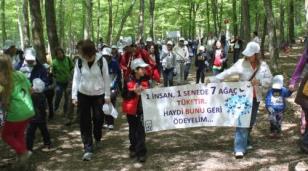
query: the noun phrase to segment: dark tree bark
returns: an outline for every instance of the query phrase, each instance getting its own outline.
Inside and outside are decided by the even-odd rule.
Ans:
[[[250,23],[249,6],[249,1],[247,0],[241,0],[241,8],[242,22],[243,34],[242,38],[243,38],[245,46],[248,42],[249,42],[251,38],[250,37]]]
[[[30,11],[32,22],[32,27],[33,45],[37,52],[37,55],[38,59],[41,63],[45,63],[46,61],[46,55],[45,50],[44,39],[43,28],[41,11],[40,4],[40,0],[29,0]]]
[[[85,26],[84,35],[84,39],[93,39],[93,27],[92,16],[93,4],[92,0],[86,0],[85,3],[85,12],[86,10],[85,17]]]
[[[23,14],[23,35],[24,43],[24,47],[29,47],[30,45],[30,36],[29,19],[29,9],[28,0],[23,0],[22,6],[23,6],[22,12]]]
[[[233,31],[234,35],[238,35],[238,30],[237,15],[237,2],[236,4],[237,0],[233,0],[232,3],[233,12],[232,15],[233,23],[232,21],[233,25]]]
[[[7,38],[6,29],[6,25],[5,20],[6,22],[5,11],[5,0],[2,0],[1,3],[1,21],[2,37],[2,42],[4,46],[4,43]]]
[[[265,39],[267,32],[267,18],[265,13],[263,23],[263,31],[261,40],[265,40]],[[264,48],[265,41],[261,41],[261,55],[264,60],[265,57],[265,46]]]
[[[118,31],[117,34],[116,38],[115,39],[116,43],[118,41],[121,35],[122,31],[127,19],[130,15],[132,11],[135,4],[136,0],[132,0],[130,7],[128,9],[123,16],[121,20],[120,26]]]
[[[222,31],[223,16],[223,5],[224,5],[223,1],[221,1],[219,13],[220,15],[219,14],[218,27],[219,33],[223,32]]]
[[[280,36],[279,46],[285,41],[285,37],[284,26],[284,21],[285,11],[284,7],[285,3],[285,0],[280,0],[280,19],[279,28],[280,34],[279,38]]]
[[[276,70],[277,70],[278,66],[278,62],[277,61],[279,57],[279,49],[277,45],[276,29],[275,20],[275,19],[272,8],[272,1],[267,0],[263,0],[265,8],[267,19],[267,27],[269,38],[269,49],[271,62],[270,62],[273,69]]]
[[[108,29],[107,38],[107,42],[110,46],[112,43],[112,36],[113,32],[112,34],[113,26],[113,20],[112,5],[112,0],[108,0],[109,8],[109,16]]]
[[[212,4],[212,10],[214,25],[214,32],[215,36],[218,36],[218,32],[217,28],[218,30],[217,26],[218,16],[217,18],[218,14],[217,0],[213,0],[210,2],[212,2],[211,6]]]
[[[209,0],[206,0],[206,8],[207,22],[207,31],[209,34],[210,30],[210,11],[209,4]]]
[[[96,1],[98,2],[98,6],[97,13],[98,13],[97,17],[98,15],[97,20],[97,26],[96,39],[97,45],[99,43],[100,39],[101,25],[100,20],[102,16],[101,13],[101,5],[100,0]]]
[[[295,39],[294,26],[295,25],[294,18],[295,18],[294,15],[294,0],[288,0],[288,8],[289,6],[288,13],[288,41],[291,43],[295,43]]]
[[[137,41],[139,42],[143,39],[144,33],[144,8],[145,8],[144,4],[144,0],[140,0],[139,13],[139,19],[138,28]]]
[[[150,36],[154,41],[155,39],[154,33],[155,19],[155,0],[149,0],[150,2],[150,6],[149,10],[150,16]]]
[[[56,56],[56,52],[55,51],[58,46],[59,48],[59,42],[57,32],[56,20],[55,11],[54,0],[45,0],[46,25],[47,30],[48,40],[50,46],[51,56],[54,57]]]

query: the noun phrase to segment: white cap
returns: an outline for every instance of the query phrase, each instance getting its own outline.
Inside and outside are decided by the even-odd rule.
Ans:
[[[184,45],[188,45],[188,41],[184,41]]]
[[[180,39],[179,37],[179,41],[185,41],[185,38],[181,37]]]
[[[146,42],[152,42],[153,41],[151,37],[148,37],[146,40]]]
[[[111,53],[111,48],[107,47],[105,47],[102,52],[102,55],[105,56],[112,56]]]
[[[199,51],[205,51],[205,47],[204,46],[200,46],[199,49]]]
[[[6,40],[4,43],[3,51],[4,50],[5,51],[12,47],[12,46],[16,46],[15,45],[14,41],[10,40]]]
[[[138,58],[136,59],[134,59],[131,64],[131,69],[134,70],[139,67],[142,67],[143,68],[148,66],[148,64],[147,64],[142,60],[144,59]]]
[[[119,48],[115,45],[111,45],[113,46],[110,48],[114,49],[118,49]]]
[[[24,54],[25,60],[29,61],[33,61],[36,60],[36,52],[34,48],[27,48],[26,50],[25,48]]]
[[[167,45],[173,45],[173,42],[169,40],[167,43]]]
[[[260,45],[258,43],[254,42],[249,42],[246,47],[244,51],[242,53],[244,56],[249,57],[253,56],[255,54],[260,53]]]
[[[283,86],[283,82],[284,78],[283,75],[277,75],[273,78],[273,82],[272,87],[274,89],[281,89]]]
[[[123,42],[122,40],[123,44],[123,48],[128,47],[126,46],[131,46],[133,44],[132,39],[131,37],[127,37],[123,38]]]

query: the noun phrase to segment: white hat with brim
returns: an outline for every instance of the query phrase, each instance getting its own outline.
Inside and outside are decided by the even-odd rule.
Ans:
[[[115,45],[111,45],[113,46],[110,48],[114,49],[118,49],[119,48]]]
[[[184,41],[186,40],[182,37],[178,40],[180,41]]]
[[[131,37],[126,37],[124,38],[123,39],[123,46],[122,47],[124,48],[132,45],[133,44],[132,39]]]
[[[173,42],[172,41],[168,41],[167,44],[168,45],[173,45]]]
[[[15,45],[14,41],[10,40],[6,40],[4,43],[3,51],[4,50],[5,51],[9,49],[14,46],[15,46]]]
[[[258,53],[260,53],[260,45],[258,43],[254,42],[249,42],[246,47],[244,51],[242,53],[244,56],[249,57],[250,57]]]
[[[153,41],[151,37],[148,37],[146,40],[146,42],[152,42]]]
[[[282,75],[277,75],[273,78],[273,82],[272,87],[274,89],[281,89],[283,86],[283,81],[284,79]]]
[[[36,51],[32,48],[27,48],[26,50],[25,48],[24,56],[26,61],[35,61],[36,59]]]
[[[131,64],[131,69],[134,70],[138,68],[139,67],[144,68],[148,66],[150,66],[144,62],[143,59],[139,58],[135,59],[134,59]]]
[[[105,47],[102,52],[102,55],[105,56],[112,56],[111,53],[111,48]]]

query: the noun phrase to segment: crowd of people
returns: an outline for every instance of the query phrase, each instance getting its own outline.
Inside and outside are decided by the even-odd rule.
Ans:
[[[145,162],[147,150],[145,143],[145,133],[143,125],[143,112],[140,94],[146,89],[161,86],[165,87],[189,84],[188,77],[192,72],[191,65],[195,64],[195,83],[221,82],[233,75],[239,75],[239,81],[250,81],[253,86],[253,101],[250,128],[236,128],[234,140],[234,153],[236,158],[242,158],[247,151],[252,148],[251,131],[256,121],[260,101],[265,100],[269,116],[271,136],[277,138],[281,132],[281,126],[285,104],[285,98],[289,97],[297,88],[302,78],[302,82],[295,102],[303,107],[303,116],[308,116],[308,72],[302,74],[308,61],[308,50],[307,45],[292,77],[289,88],[283,87],[284,79],[282,75],[272,76],[269,66],[260,56],[260,39],[255,31],[253,40],[244,48],[244,42],[237,36],[229,42],[223,34],[218,40],[211,34],[207,37],[199,41],[192,41],[179,38],[177,43],[171,39],[155,44],[152,38],[146,39],[146,44],[133,42],[132,38],[122,38],[118,44],[110,47],[104,44],[96,45],[92,40],[81,40],[76,44],[77,53],[74,58],[69,58],[62,48],[56,48],[52,63],[41,63],[38,54],[34,48],[27,48],[23,51],[19,50],[12,40],[7,40],[3,49],[4,54],[0,54],[0,120],[3,139],[16,153],[21,164],[27,162],[33,151],[35,133],[38,127],[42,135],[44,146],[51,149],[53,145],[48,128],[48,123],[63,114],[68,118],[66,125],[79,124],[84,150],[82,160],[87,161],[91,160],[95,149],[102,146],[102,129],[114,130],[114,118],[111,114],[112,106],[117,107],[119,96],[124,100],[121,105],[122,111],[126,115],[129,128],[129,138],[130,142],[129,155],[132,159],[136,157],[139,162]],[[308,153],[308,130],[304,126],[302,149]],[[233,49],[233,65],[228,69],[229,53],[229,49]],[[269,90],[265,98],[261,97],[264,90]],[[211,75],[210,79],[206,79],[206,75]],[[60,107],[63,100],[63,109]]]

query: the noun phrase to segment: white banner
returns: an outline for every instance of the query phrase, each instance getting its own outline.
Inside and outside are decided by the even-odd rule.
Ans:
[[[244,127],[249,127],[251,115],[253,95],[253,89],[250,82],[226,82],[222,83],[211,83],[206,85],[204,84],[188,85],[173,87],[148,89],[142,93],[142,101],[144,117],[144,124],[146,132],[152,132],[171,129],[195,127],[206,126]]]

